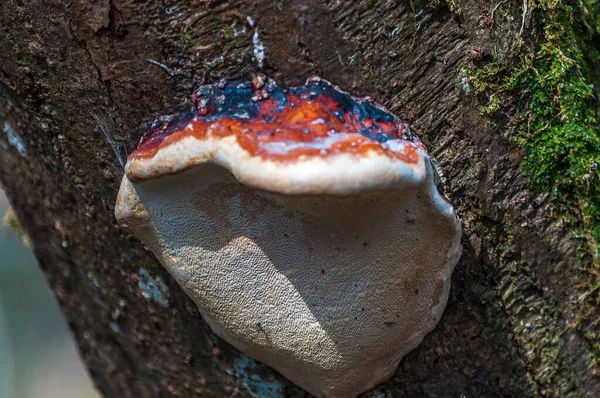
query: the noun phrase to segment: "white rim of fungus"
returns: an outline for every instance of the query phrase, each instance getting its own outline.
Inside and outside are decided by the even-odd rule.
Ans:
[[[132,181],[141,181],[157,178],[163,175],[178,173],[197,165],[205,163],[213,163],[221,166],[228,170],[244,185],[272,192],[287,194],[324,194],[345,195],[374,190],[397,188],[403,186],[414,186],[424,183],[432,177],[428,171],[429,157],[425,151],[411,142],[399,140],[389,148],[400,153],[407,145],[413,145],[418,156],[416,163],[407,163],[396,157],[377,151],[369,151],[362,153],[335,153],[322,156],[300,156],[293,160],[272,160],[258,155],[254,156],[239,145],[236,135],[222,138],[215,138],[209,135],[202,140],[189,136],[160,149],[152,157],[129,160],[126,166],[126,174]]]

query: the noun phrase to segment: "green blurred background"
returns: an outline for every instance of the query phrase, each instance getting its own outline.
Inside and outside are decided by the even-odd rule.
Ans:
[[[1,221],[8,208],[8,202],[0,187],[0,398],[95,398],[99,397],[84,369],[56,300],[50,291],[31,251],[17,236],[10,237],[5,227],[1,226]]]

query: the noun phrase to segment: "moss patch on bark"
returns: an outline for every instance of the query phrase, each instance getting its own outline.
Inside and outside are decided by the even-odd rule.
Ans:
[[[576,228],[575,235],[581,240],[582,268],[591,275],[583,287],[585,299],[593,306],[600,304],[600,153],[600,4],[594,0],[530,0],[525,15],[530,15],[535,25],[534,31],[536,46],[528,46],[521,40],[510,63],[504,64],[492,58],[479,59],[477,66],[464,65],[460,72],[466,87],[478,96],[481,112],[489,117],[493,126],[513,129],[515,138],[526,153],[522,163],[522,172],[532,177],[533,184],[538,191],[550,193],[555,203]],[[584,334],[591,347],[593,361],[600,364],[600,332],[597,321],[588,322],[582,316],[570,325]]]
[[[516,95],[516,116],[519,144],[528,151],[522,162],[522,171],[532,177],[535,188],[552,193],[557,202],[569,208],[582,227],[576,232],[586,242],[593,259],[594,268],[600,267],[600,128],[598,116],[600,73],[600,4],[592,0],[563,1],[559,0],[537,0],[528,4],[540,35],[540,46],[529,48],[523,45],[515,63],[508,65],[502,65],[493,60],[481,64],[479,68],[464,68],[468,83],[482,100],[481,112],[492,116],[503,107],[503,96],[511,93]]]

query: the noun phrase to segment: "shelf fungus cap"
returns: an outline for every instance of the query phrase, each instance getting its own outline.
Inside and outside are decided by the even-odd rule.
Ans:
[[[220,83],[201,87],[195,96],[195,111],[155,125],[143,136],[138,149],[129,156],[115,210],[119,223],[145,243],[195,302],[215,333],[242,351],[272,367],[308,391],[320,397],[353,397],[392,377],[401,358],[420,343],[437,324],[446,305],[452,272],[461,254],[459,221],[449,202],[438,192],[429,156],[416,135],[395,116],[369,99],[358,99],[317,77],[291,89],[261,75],[248,83]]]

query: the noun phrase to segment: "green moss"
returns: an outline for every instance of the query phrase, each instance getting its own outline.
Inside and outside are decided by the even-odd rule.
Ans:
[[[427,4],[427,7],[435,9],[435,8],[439,8],[444,6],[448,8],[449,11],[456,14],[460,13],[460,11],[457,5],[455,0],[429,0]]]
[[[18,236],[21,240],[26,246],[31,247],[30,242],[25,232],[17,218],[12,208],[8,208],[3,218],[2,222],[0,226],[6,227],[7,233],[8,231],[8,236]]]
[[[285,1],[286,0],[274,0],[274,3],[276,7],[279,11],[282,11],[284,7]]]
[[[577,299],[580,311],[569,327],[581,331],[588,342],[593,363],[600,363],[600,323],[595,312],[600,300],[600,67],[600,4],[593,0],[528,0],[535,26],[537,47],[528,47],[519,39],[518,54],[509,65],[493,59],[480,60],[478,67],[463,65],[459,71],[461,83],[464,89],[478,96],[481,113],[488,116],[491,124],[500,122],[505,132],[514,132],[513,137],[526,151],[521,170],[531,177],[537,191],[550,193],[554,203],[564,210],[563,215],[575,228],[575,236],[583,242],[580,255],[581,267],[584,271],[579,286],[585,293]],[[576,274],[579,269],[574,267],[572,273]],[[506,115],[511,116],[506,124]]]
[[[519,143],[527,150],[521,171],[533,177],[534,186],[539,190],[552,193],[554,199],[571,207],[574,218],[581,222],[580,234],[587,242],[597,268],[600,264],[600,144],[600,127],[598,121],[598,99],[600,56],[600,5],[593,0],[537,0],[529,4],[542,36],[541,46],[524,50],[516,63],[504,67],[493,60],[476,69],[470,68],[466,70],[467,79],[474,92],[480,96],[482,114],[493,116],[502,106],[501,96],[509,92],[516,94]]]

